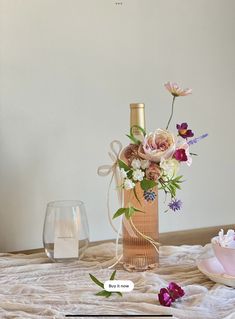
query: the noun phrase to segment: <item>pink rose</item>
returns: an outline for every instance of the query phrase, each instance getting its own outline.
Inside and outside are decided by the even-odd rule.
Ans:
[[[158,163],[163,159],[166,159],[170,158],[173,154],[175,150],[175,140],[173,135],[167,131],[162,129],[158,129],[153,133],[151,133],[145,136],[145,138],[142,144],[140,145],[138,153],[141,158],[149,160]]]
[[[131,144],[127,146],[124,150],[124,157],[125,157],[127,161],[129,166],[130,166],[133,160],[139,158],[138,151],[139,146],[135,144]]]
[[[146,178],[150,180],[157,181],[161,174],[161,170],[159,166],[156,163],[152,162],[151,162],[149,166],[146,170]]]

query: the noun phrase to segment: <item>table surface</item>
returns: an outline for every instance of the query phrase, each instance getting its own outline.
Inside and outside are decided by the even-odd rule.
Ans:
[[[94,275],[103,282],[109,278],[113,270],[108,268],[115,260],[115,245],[111,243],[105,243],[88,248],[83,260],[69,263],[54,263],[49,260],[44,253],[40,253],[28,255],[20,254],[10,254],[4,253],[0,254],[0,318],[64,318],[66,314],[107,315],[130,315],[141,315],[172,314],[173,318],[192,319],[208,318],[219,319],[225,318],[230,319],[235,318],[235,289],[212,282],[198,270],[196,263],[199,258],[204,258],[212,253],[210,245],[204,247],[199,245],[167,246],[160,247],[160,267],[152,271],[135,273],[130,273],[121,269],[117,271],[116,278],[122,280],[132,280],[136,286],[132,292],[124,293],[122,297],[115,295],[107,298],[94,295],[101,289],[90,280],[89,273]],[[185,296],[174,303],[170,308],[159,305],[157,294],[161,287],[166,287],[171,280],[181,285],[185,291]]]

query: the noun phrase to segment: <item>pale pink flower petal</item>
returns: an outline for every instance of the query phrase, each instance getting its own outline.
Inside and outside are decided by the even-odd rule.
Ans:
[[[168,82],[164,84],[165,88],[174,96],[176,97],[181,96],[186,96],[192,93],[192,89],[186,88],[187,89],[183,89],[176,83]]]

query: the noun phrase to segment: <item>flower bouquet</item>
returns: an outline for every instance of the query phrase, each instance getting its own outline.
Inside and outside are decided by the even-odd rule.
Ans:
[[[128,135],[131,143],[117,154],[117,158],[114,162],[113,168],[117,177],[117,185],[121,198],[120,202],[121,206],[113,216],[113,220],[121,215],[122,219],[123,259],[126,270],[144,270],[155,267],[158,263],[158,190],[162,190],[169,199],[166,211],[171,210],[175,212],[180,210],[182,206],[182,202],[176,195],[183,181],[183,176],[178,174],[181,163],[190,166],[192,163],[192,156],[197,155],[191,152],[191,146],[195,144],[208,135],[206,134],[196,137],[193,132],[186,122],[176,124],[176,134],[168,130],[174,113],[174,106],[176,98],[182,96],[186,96],[192,93],[192,89],[182,89],[175,83],[167,82],[164,87],[173,95],[170,116],[165,129],[157,129],[152,133],[146,133],[144,127],[137,122],[132,126]]]

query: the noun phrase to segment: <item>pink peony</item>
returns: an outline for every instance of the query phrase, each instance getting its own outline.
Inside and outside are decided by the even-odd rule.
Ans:
[[[143,142],[140,146],[138,152],[138,153],[141,158],[149,160],[158,163],[163,159],[167,159],[171,157],[173,154],[175,150],[175,140],[173,135],[167,131],[162,129],[158,129],[153,133],[151,133],[145,136],[145,138]]]

